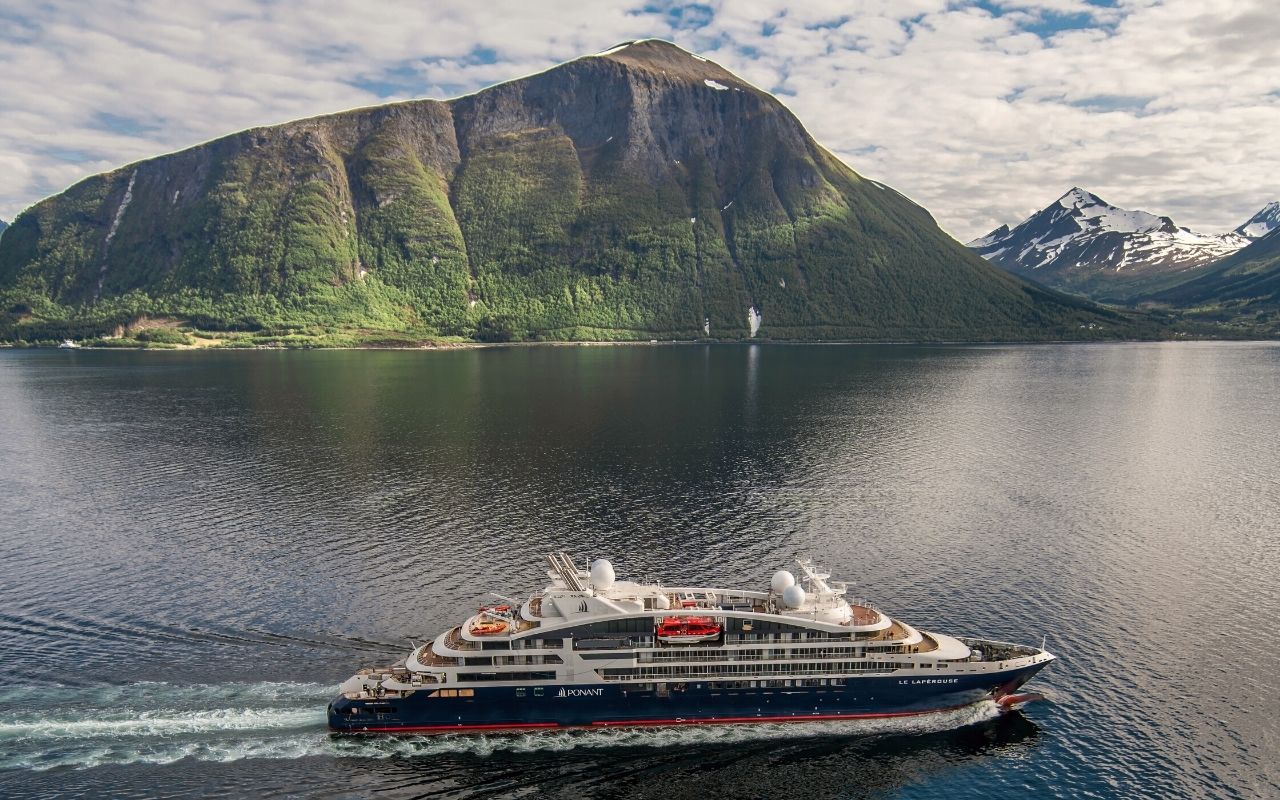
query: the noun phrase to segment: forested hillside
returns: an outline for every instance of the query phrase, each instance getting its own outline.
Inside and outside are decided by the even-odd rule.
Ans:
[[[256,342],[341,343],[383,339],[601,339],[696,338],[1020,340],[1130,336],[1145,330],[1127,318],[1027,283],[992,267],[941,231],[927,212],[892,189],[858,175],[817,144],[785,106],[716,65],[666,43],[648,39],[451,101],[413,101],[254,129],[87,179],[23,212],[0,239],[0,337],[24,339],[101,336],[156,317],[200,329],[254,331]]]

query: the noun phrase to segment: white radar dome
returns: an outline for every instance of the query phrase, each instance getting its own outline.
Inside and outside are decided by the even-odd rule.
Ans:
[[[783,601],[789,608],[799,608],[804,604],[806,597],[806,593],[802,587],[794,584],[787,587],[782,593]]]
[[[790,571],[782,570],[774,573],[771,580],[771,588],[774,593],[779,594],[783,593],[789,587],[795,585],[796,581],[794,576]]]
[[[654,600],[654,607],[661,610],[665,610],[670,608],[670,599],[665,595],[658,595]]]
[[[592,564],[590,568],[590,574],[592,586],[598,590],[606,590],[612,587],[615,581],[615,573],[611,562],[605,559],[597,559]]]

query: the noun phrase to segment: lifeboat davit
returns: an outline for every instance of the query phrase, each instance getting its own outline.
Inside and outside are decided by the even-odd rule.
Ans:
[[[656,634],[658,639],[663,642],[670,643],[690,643],[711,640],[718,638],[722,630],[720,625],[710,617],[693,617],[674,616],[665,618],[657,625]]]

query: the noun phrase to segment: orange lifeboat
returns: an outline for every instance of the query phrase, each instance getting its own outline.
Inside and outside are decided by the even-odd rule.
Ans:
[[[501,634],[508,629],[509,623],[503,620],[488,619],[476,621],[470,626],[469,631],[472,635],[484,636]]]
[[[658,640],[668,643],[692,643],[716,639],[721,633],[721,625],[710,617],[684,616],[672,616],[664,618],[657,626],[656,633]]]

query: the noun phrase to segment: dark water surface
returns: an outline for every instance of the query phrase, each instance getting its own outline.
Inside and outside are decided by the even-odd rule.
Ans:
[[[1280,347],[1268,344],[1144,344],[1016,347],[774,346],[522,348],[448,352],[150,352],[0,351],[0,796],[27,796],[721,797],[1152,797],[1280,797]],[[922,627],[1047,645],[1062,658],[1033,682],[1050,700],[1003,717],[982,706],[923,721],[350,741],[326,736],[323,710],[338,681],[366,662],[388,660],[461,618],[491,591],[523,595],[544,584],[544,551],[611,557],[621,576],[759,586],[797,555],[811,555],[890,612]]]

